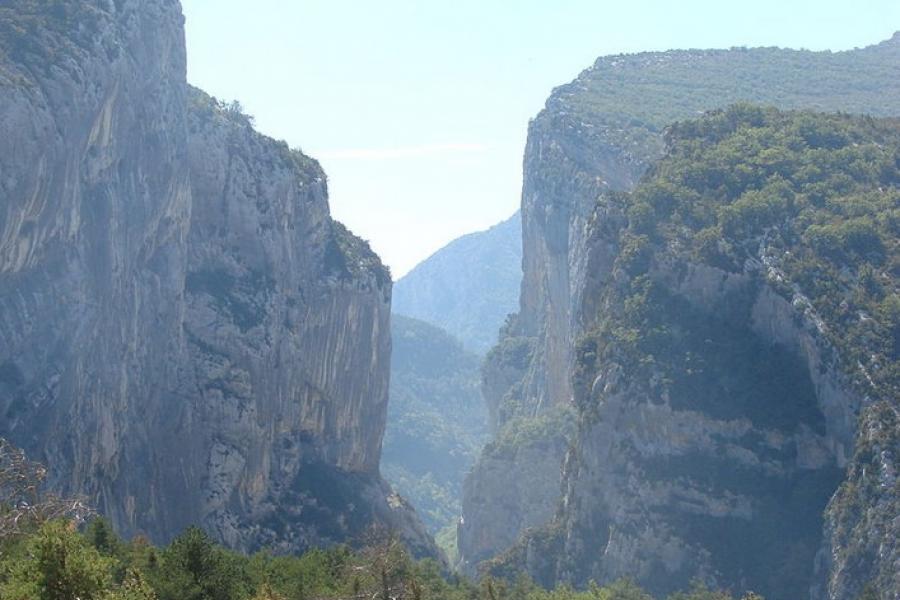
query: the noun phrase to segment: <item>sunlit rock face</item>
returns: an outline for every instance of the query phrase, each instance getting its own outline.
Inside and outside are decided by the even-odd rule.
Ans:
[[[399,530],[419,556],[436,553],[411,508],[382,482],[378,470],[386,412],[390,348],[390,276],[368,247],[330,218],[324,174],[315,161],[253,131],[248,118],[186,85],[183,19],[178,1],[69,2],[51,7],[23,1],[0,10],[0,190],[0,431],[50,465],[54,485],[69,493],[84,493],[126,535],[141,532],[163,542],[191,524],[201,524],[232,547],[249,550],[265,545],[284,552],[356,539],[377,521]]]
[[[660,266],[655,275],[705,320],[714,323],[733,318],[726,310],[735,289],[744,295],[740,343],[783,348],[786,369],[768,375],[796,382],[796,403],[809,408],[786,428],[731,423],[732,419],[709,414],[698,397],[676,410],[652,395],[643,382],[630,380],[623,365],[601,364],[579,371],[578,341],[611,306],[615,263],[621,252],[616,238],[629,219],[612,193],[631,190],[664,151],[663,131],[670,123],[742,100],[784,107],[890,115],[900,114],[897,68],[900,51],[897,38],[873,47],[841,53],[796,52],[776,49],[672,52],[601,58],[572,83],[557,89],[529,128],[522,202],[524,279],[519,312],[484,365],[484,389],[498,438],[521,440],[500,458],[489,450],[466,481],[459,551],[471,573],[480,567],[508,573],[523,567],[543,583],[605,581],[630,574],[655,591],[669,591],[695,576],[739,587],[742,575],[724,575],[712,558],[724,555],[706,535],[711,524],[731,519],[736,529],[754,526],[745,497],[712,491],[698,495],[678,479],[718,473],[709,483],[725,488],[728,474],[746,473],[740,478],[770,490],[761,496],[770,506],[793,505],[801,488],[811,494],[802,502],[810,519],[790,556],[800,564],[790,566],[817,597],[850,598],[859,590],[860,573],[887,572],[896,552],[876,548],[885,535],[867,515],[844,516],[858,528],[853,539],[872,539],[848,554],[831,531],[843,530],[832,502],[822,534],[821,513],[848,471],[853,474],[858,414],[866,399],[851,391],[830,359],[831,353],[798,308],[758,283],[759,274],[751,271],[734,278],[688,263]],[[578,413],[573,434],[539,425],[566,405]],[[528,495],[517,496],[495,482],[497,472],[528,474]],[[513,529],[487,539],[478,533],[499,523]],[[511,435],[526,428],[527,422],[539,436]],[[533,460],[533,448],[546,448],[539,463]],[[533,498],[557,498],[553,508]],[[873,561],[860,556],[879,554],[886,557]]]

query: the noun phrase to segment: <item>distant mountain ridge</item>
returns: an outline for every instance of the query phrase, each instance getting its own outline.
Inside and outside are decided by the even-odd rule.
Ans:
[[[421,263],[395,284],[392,304],[394,313],[419,319],[442,328],[460,340],[467,349],[482,355],[496,343],[498,332],[508,314],[517,311],[522,274],[521,218],[518,212],[507,220],[485,231],[469,234],[456,239]]]

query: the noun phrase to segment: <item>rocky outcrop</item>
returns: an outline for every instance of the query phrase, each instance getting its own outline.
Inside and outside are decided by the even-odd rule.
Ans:
[[[673,205],[699,209],[705,202],[691,198],[689,188],[701,199],[715,184],[684,183],[681,189],[670,188],[669,170],[691,164],[682,156],[666,159],[634,194],[602,196],[591,229],[588,272],[604,276],[588,278],[584,293],[585,336],[577,348],[573,385],[580,426],[565,466],[565,489],[557,518],[538,532],[527,534],[493,567],[501,572],[525,568],[544,583],[606,581],[629,575],[657,594],[667,594],[696,578],[738,591],[754,588],[769,598],[855,598],[869,582],[880,598],[895,596],[896,444],[895,373],[896,339],[873,326],[872,298],[884,303],[881,288],[863,291],[869,261],[883,261],[879,256],[820,255],[821,246],[808,245],[814,231],[797,216],[833,214],[823,209],[786,209],[774,225],[747,239],[744,227],[719,229],[710,253],[697,252],[703,235],[687,227],[642,220],[641,202],[664,197]],[[812,188],[791,167],[770,169],[795,183],[799,194]],[[888,174],[886,179],[861,183],[889,196],[897,177]],[[885,120],[888,143],[863,137],[857,142],[875,148],[898,143]],[[789,121],[774,121],[768,132],[790,130]],[[822,131],[840,131],[838,124],[821,120]],[[842,191],[829,191],[828,207],[834,207]],[[877,318],[890,329],[893,317],[881,311]],[[814,268],[818,274],[815,282],[802,275]],[[683,223],[684,212],[676,212],[671,222]],[[721,118],[742,118],[738,108]],[[813,117],[797,117],[797,123],[812,123]],[[740,192],[746,203],[756,192]],[[864,342],[867,356],[856,353]],[[613,263],[608,248],[617,248]]]
[[[564,454],[573,431],[574,417],[566,409],[548,413],[540,420],[516,422],[506,429],[503,435],[484,448],[475,469],[465,481],[462,497],[469,514],[477,518],[489,514],[496,518],[479,522],[479,528],[470,527],[463,517],[458,527],[458,547],[466,549],[466,562],[459,566],[472,573],[477,565],[494,557],[497,548],[510,548],[517,540],[519,532],[542,526],[555,515],[562,482],[562,475],[558,457]]]
[[[23,1],[1,12],[5,57],[0,61],[3,189],[0,252],[0,431],[52,466],[54,486],[87,495],[125,535],[143,531],[159,542],[198,522],[231,547],[249,551],[263,546],[286,552],[358,538],[374,522],[398,529],[417,555],[435,555],[434,547],[411,508],[381,480],[378,469],[386,416],[390,349],[390,275],[369,248],[329,217],[325,176],[315,161],[253,131],[249,118],[186,86],[182,18],[177,1],[35,4]]]
[[[887,402],[879,402],[865,408],[860,419],[854,457],[849,466],[845,480],[831,501],[825,515],[825,542],[818,556],[812,598],[859,598],[867,587],[883,598],[895,597],[900,589],[900,526],[900,485],[897,474],[900,463],[900,415],[896,407]]]
[[[668,124],[732,102],[755,101],[791,108],[809,107],[886,115],[900,113],[900,106],[883,98],[897,98],[896,67],[900,46],[895,39],[866,49],[840,53],[812,53],[773,49],[675,52],[601,58],[575,81],[554,91],[545,109],[530,126],[523,195],[524,279],[519,316],[499,345],[527,339],[532,351],[523,367],[504,360],[511,353],[493,351],[485,368],[485,394],[490,404],[511,407],[502,413],[534,418],[552,406],[571,403],[579,396],[578,385],[602,389],[610,383],[603,410],[618,415],[608,425],[580,423],[560,503],[562,518],[512,547],[510,558],[547,582],[563,579],[582,583],[592,577],[607,580],[630,569],[677,574],[683,564],[685,577],[705,573],[696,563],[683,563],[667,534],[652,540],[632,528],[626,535],[609,529],[611,516],[633,523],[644,506],[622,493],[645,467],[641,452],[656,455],[655,446],[693,435],[665,408],[651,404],[635,412],[632,404],[617,405],[615,398],[630,398],[636,394],[610,364],[608,376],[585,382],[578,370],[577,341],[605,308],[600,290],[612,283],[614,262],[619,255],[618,232],[629,222],[615,192],[632,189],[648,166],[663,154],[663,131]],[[851,453],[859,397],[851,400],[831,369],[817,375],[826,358],[810,340],[785,326],[785,307],[761,291],[749,335],[784,345],[807,366],[818,409],[829,424],[827,433],[775,443],[785,454],[777,478],[788,482],[804,473],[803,459],[789,456],[794,446],[808,448],[825,469],[843,469]],[[498,509],[528,511],[523,505],[508,508],[509,499],[481,497],[477,505],[464,499],[465,527],[475,532],[499,519]],[[699,514],[717,514],[727,510],[704,498],[679,499]],[[719,431],[713,436],[720,451],[746,443],[736,431]],[[676,489],[647,491],[660,511],[682,493]],[[466,489],[489,489],[488,470],[476,464]],[[585,568],[581,559],[607,551],[622,558],[605,562],[603,569]],[[460,532],[460,550],[464,559],[479,560],[491,551],[465,545],[466,533]],[[545,486],[548,494],[559,488],[559,480],[548,473],[533,484]],[[568,554],[559,564],[546,564],[550,547]],[[648,428],[632,441],[623,431],[642,422]],[[652,423],[658,423],[660,440],[647,447]],[[514,536],[506,535],[492,551],[499,554]],[[627,453],[616,446],[617,440],[637,447]],[[516,472],[515,459],[509,459],[505,471]],[[787,304],[795,318],[798,307]],[[563,453],[556,458],[562,472]]]
[[[530,126],[525,155],[525,177],[522,203],[524,266],[520,312],[502,329],[500,342],[487,357],[483,370],[483,391],[497,436],[513,419],[536,419],[571,400],[571,368],[574,348],[573,335],[578,329],[571,303],[582,287],[586,224],[597,196],[607,183],[587,173],[607,173],[616,186],[630,187],[638,173],[631,165],[612,165],[614,156],[598,138],[582,139],[566,118],[544,113]],[[470,573],[478,563],[509,547],[523,529],[546,521],[560,492],[562,459],[569,442],[560,431],[544,428],[548,439],[536,440],[537,445],[497,460],[486,457],[475,466],[464,491],[464,520],[460,530],[459,550]],[[511,488],[497,485],[491,474],[503,471],[508,479],[529,474],[529,494],[496,499],[491,490],[503,491]],[[519,460],[537,453],[542,459],[536,463],[519,465]],[[487,536],[480,532],[495,531],[503,524],[514,524],[513,529]]]
[[[194,379],[192,417],[197,425],[191,435],[205,452],[203,523],[231,546],[249,550],[264,545],[287,551],[359,537],[372,521],[382,521],[404,532],[418,554],[429,554],[428,538],[407,507],[379,478],[378,468],[386,420],[390,342],[390,278],[375,254],[329,217],[325,176],[315,161],[253,131],[247,118],[195,90],[191,94],[189,150],[193,202],[185,293],[187,306],[184,327]]]

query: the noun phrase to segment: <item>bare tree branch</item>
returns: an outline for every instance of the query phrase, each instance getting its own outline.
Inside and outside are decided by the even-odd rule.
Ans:
[[[94,514],[82,498],[63,498],[44,489],[44,484],[47,474],[46,468],[39,463],[28,460],[24,452],[3,438],[0,438],[0,542],[25,533],[44,522],[65,517],[79,524]]]

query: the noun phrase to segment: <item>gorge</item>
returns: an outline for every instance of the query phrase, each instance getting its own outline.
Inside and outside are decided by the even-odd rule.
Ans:
[[[896,600],[900,595],[900,118],[900,35],[870,47],[840,52],[731,48],[606,56],[553,93],[528,128],[520,212],[493,228],[452,241],[396,283],[372,247],[330,216],[327,175],[316,159],[258,132],[238,103],[224,103],[187,83],[183,12],[178,0],[16,0],[0,6],[0,435],[49,467],[47,486],[65,496],[84,497],[122,537],[159,545],[205,536],[251,561],[300,555],[342,582],[334,598],[420,598],[422,572],[444,582],[453,570],[481,582],[455,597],[530,600],[526,584],[605,600],[642,598],[626,579],[661,599],[698,584],[740,595],[758,592],[770,600]],[[388,563],[401,553],[392,547],[371,559],[367,536],[384,527],[422,566],[397,568],[418,574],[396,588],[388,586]],[[305,579],[288,597],[308,600],[324,586],[321,572],[315,586]],[[362,592],[359,572],[374,565],[379,593]],[[0,538],[0,592],[13,579]],[[353,564],[346,543],[366,559]]]

